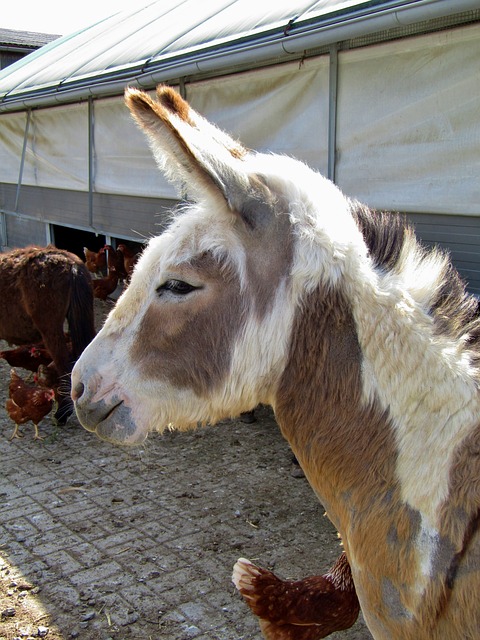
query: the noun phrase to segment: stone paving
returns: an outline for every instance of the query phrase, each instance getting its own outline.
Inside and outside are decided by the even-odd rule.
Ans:
[[[292,476],[292,455],[268,409],[260,408],[258,422],[249,426],[236,420],[188,433],[153,434],[140,449],[113,448],[82,429],[73,417],[65,427],[56,429],[48,417],[39,425],[45,441],[34,441],[32,425],[23,426],[24,438],[8,441],[12,426],[2,405],[0,409],[1,502],[0,551],[4,570],[14,570],[33,586],[27,597],[36,598],[44,614],[43,625],[58,632],[55,638],[109,639],[236,640],[260,638],[257,623],[233,587],[230,576],[234,561],[242,555],[277,570],[280,575],[298,578],[327,569],[339,553],[336,535],[305,479]],[[352,639],[370,638],[360,622]]]

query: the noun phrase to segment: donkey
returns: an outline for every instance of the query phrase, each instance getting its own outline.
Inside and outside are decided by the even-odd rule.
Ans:
[[[46,247],[30,246],[19,248],[0,254],[0,296],[4,310],[0,316],[0,338],[12,344],[23,345],[42,341],[51,357],[58,379],[54,386],[59,388],[58,406],[55,417],[59,424],[64,424],[73,411],[73,405],[70,396],[70,374],[73,364],[83,350],[95,336],[93,294],[90,275],[84,264],[75,254],[50,245]],[[71,340],[69,346],[64,330],[65,321],[67,321]]]
[[[252,152],[200,116],[172,88],[158,87],[156,100],[134,88],[126,90],[126,102],[136,122],[146,133],[156,159],[169,178],[186,183],[192,203],[180,207],[166,232],[150,241],[137,264],[130,283],[92,344],[83,353],[72,372],[72,396],[82,426],[109,442],[134,445],[170,423],[182,429],[236,415],[260,403],[271,405],[281,430],[342,539],[360,605],[368,627],[375,639],[434,640],[480,638],[480,467],[479,320],[476,300],[466,293],[462,280],[441,251],[423,249],[406,223],[399,217],[376,213],[343,195],[333,183],[293,158]]]

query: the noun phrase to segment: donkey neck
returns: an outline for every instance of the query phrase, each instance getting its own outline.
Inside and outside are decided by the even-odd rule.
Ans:
[[[449,474],[455,450],[477,424],[480,407],[476,372],[463,342],[438,332],[429,313],[402,279],[401,274],[393,276],[387,272],[377,277],[371,277],[360,289],[352,287],[349,298],[362,357],[362,401],[365,406],[375,401],[383,410],[388,412],[393,429],[397,451],[396,476],[400,483],[402,500],[422,515],[429,526],[437,529],[439,508],[448,496]],[[425,463],[426,456],[438,461],[434,474],[430,465]]]
[[[476,373],[464,343],[438,333],[432,319],[402,280],[402,273],[376,272],[361,260],[337,288],[319,288],[311,293],[298,310],[292,333],[289,357],[275,402],[275,411],[284,432],[293,447],[300,437],[299,448],[305,450],[304,438],[324,439],[322,451],[330,452],[329,459],[356,457],[359,445],[374,469],[379,469],[390,459],[389,482],[398,484],[402,501],[415,511],[421,513],[427,527],[438,530],[440,506],[448,496],[449,478],[454,452],[478,422],[480,406]],[[387,437],[389,441],[389,455],[369,443],[383,442]],[[341,464],[337,469],[350,469],[349,475],[358,469],[358,462],[350,465]],[[438,460],[434,474],[426,458]],[[356,453],[350,446],[354,441],[357,448]]]
[[[283,434],[289,442],[333,523],[341,535],[351,564],[358,596],[370,627],[377,630],[376,637],[417,639],[449,637],[431,633],[444,590],[444,573],[451,564],[458,542],[443,536],[438,522],[441,501],[447,497],[454,445],[467,431],[474,419],[468,402],[476,404],[475,396],[464,391],[462,397],[467,397],[467,408],[448,421],[446,408],[432,409],[426,392],[415,396],[415,386],[403,389],[408,382],[402,347],[416,327],[388,298],[367,297],[358,308],[339,290],[323,291],[319,288],[308,296],[295,318],[288,361],[279,385],[274,406],[276,417]],[[396,415],[398,399],[392,398],[388,405],[381,395],[394,394],[396,385],[400,386],[401,401],[414,403],[406,424]],[[428,368],[422,365],[427,339],[422,339],[416,364],[421,376],[428,376]],[[420,634],[417,623],[425,615],[432,622],[426,635]],[[389,341],[396,342],[398,326],[403,331],[392,356]],[[390,381],[383,381],[384,369],[393,377]],[[434,437],[435,427],[440,428],[438,446]],[[457,372],[448,376],[450,383],[458,376]],[[423,384],[421,379],[415,379],[416,388]],[[411,483],[408,474],[416,477]]]

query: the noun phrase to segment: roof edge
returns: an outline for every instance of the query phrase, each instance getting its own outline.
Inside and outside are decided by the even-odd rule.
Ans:
[[[150,61],[139,70],[138,62],[128,67],[71,81],[45,86],[35,90],[6,94],[0,103],[0,113],[63,104],[122,93],[127,84],[150,88],[161,82],[177,83],[180,78],[200,76],[205,74],[220,75],[230,68],[244,69],[253,63],[257,65],[271,61],[287,61],[310,50],[394,28],[404,27],[420,22],[447,17],[478,9],[478,0],[404,0],[391,5],[384,4],[373,8],[368,12],[346,14],[337,22],[319,20],[292,25],[288,32],[267,33],[256,34],[252,37],[206,48]]]

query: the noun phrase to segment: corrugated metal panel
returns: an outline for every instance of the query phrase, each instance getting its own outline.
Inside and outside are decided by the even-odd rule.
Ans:
[[[6,216],[6,240],[8,248],[24,247],[33,244],[44,246],[47,244],[47,233],[45,223],[15,216]]]
[[[55,189],[22,185],[20,192],[20,196],[18,202],[18,210],[22,212],[26,212],[33,217],[48,222],[58,222],[64,225],[69,226],[87,227],[89,223],[89,206],[88,193],[79,191]]]
[[[44,230],[46,224],[58,224],[66,227],[77,228],[129,239],[140,242],[161,232],[168,220],[171,208],[176,204],[175,200],[108,194],[93,194],[93,218],[90,226],[90,218],[88,193],[83,192],[36,187],[22,186],[19,201],[19,211],[24,212],[28,211],[28,215],[14,213],[14,205],[16,193],[15,185],[0,184],[0,201],[6,204],[1,208],[9,213],[5,215],[12,229],[13,220],[31,221],[33,230],[38,222]],[[29,227],[25,222],[26,233]],[[39,242],[35,238],[32,242]]]
[[[15,204],[17,189],[16,185],[12,184],[8,184],[0,182],[0,209],[3,211],[15,211]]]
[[[97,230],[103,230],[107,235],[118,236],[140,242],[160,233],[165,227],[168,220],[171,207],[175,205],[176,201],[172,200],[136,197],[108,194],[94,194],[94,225]]]
[[[424,243],[430,246],[438,245],[450,252],[453,262],[467,283],[469,291],[480,295],[480,217],[471,216],[423,214],[409,214],[408,218],[414,225],[418,235]]]

